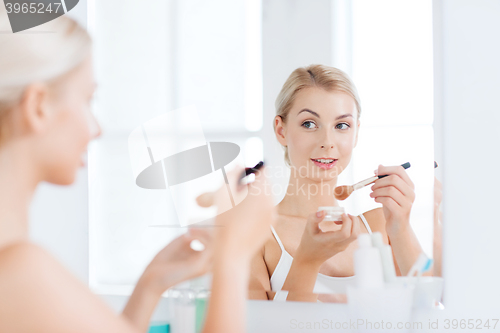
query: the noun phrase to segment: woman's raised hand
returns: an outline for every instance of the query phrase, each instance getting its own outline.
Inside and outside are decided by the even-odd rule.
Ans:
[[[361,231],[359,218],[346,214],[342,214],[342,225],[341,229],[334,231],[329,231],[323,232],[319,226],[320,222],[324,219],[325,214],[324,210],[310,215],[309,215],[301,240],[300,244],[295,255],[294,260],[305,262],[318,266],[336,254],[342,252],[348,247],[350,243],[356,240]]]
[[[201,194],[197,199],[199,205],[205,207],[216,205],[218,208],[218,214],[215,219],[216,247],[221,251],[229,252],[244,258],[249,258],[262,247],[269,234],[269,227],[276,219],[276,212],[271,193],[269,181],[265,174],[265,167],[261,168],[255,175],[255,181],[247,185],[243,185],[239,184],[239,177],[245,169],[238,167],[227,173],[228,180],[236,206],[225,211],[220,212],[228,207],[226,205],[228,195],[226,186],[224,184],[217,192]]]
[[[160,295],[169,288],[179,283],[202,275],[208,272],[212,264],[213,242],[212,240],[213,236],[211,232],[205,228],[190,228],[189,232],[178,237],[171,242],[156,255],[147,267],[141,279],[147,279],[148,290]],[[200,251],[191,249],[191,242],[196,239],[204,245],[204,249]]]
[[[410,211],[415,198],[414,185],[402,166],[384,166],[380,165],[376,171],[376,175],[388,175],[388,176],[377,180],[371,188],[373,192],[369,195],[377,202],[383,204],[383,210],[386,221],[386,229],[388,234],[395,233],[404,230],[409,227]]]

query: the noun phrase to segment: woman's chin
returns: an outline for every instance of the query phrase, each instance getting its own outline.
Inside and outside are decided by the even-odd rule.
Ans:
[[[47,177],[46,181],[52,184],[57,185],[65,186],[73,184],[75,182],[77,175],[78,169],[74,169],[74,170],[61,171]]]

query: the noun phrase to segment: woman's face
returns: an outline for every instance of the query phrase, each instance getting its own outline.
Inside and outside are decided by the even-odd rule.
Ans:
[[[298,92],[285,124],[278,115],[275,119],[276,125],[276,135],[281,144],[287,146],[290,160],[292,167],[297,169],[301,177],[305,177],[315,181],[327,181],[336,178],[347,166],[351,159],[352,153],[357,141],[359,122],[357,118],[357,109],[354,99],[346,93],[339,91],[329,91],[319,88],[308,88]]]
[[[93,75],[91,57],[89,56],[83,63],[60,79],[51,88],[45,105],[48,115],[43,130],[40,134],[40,145],[45,153],[39,157],[44,170],[44,180],[53,183],[63,185],[71,184],[75,178],[78,168],[84,165],[83,158],[90,140],[100,135],[100,128],[91,111],[90,105],[95,88],[95,83]]]

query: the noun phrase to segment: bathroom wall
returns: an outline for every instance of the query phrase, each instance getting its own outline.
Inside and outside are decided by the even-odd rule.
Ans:
[[[500,270],[496,258],[500,252],[498,213],[498,205],[500,180],[497,176],[500,159],[497,152],[500,141],[498,95],[500,84],[500,46],[498,42],[500,27],[500,1],[482,0],[434,0],[435,38],[442,41],[435,59],[435,73],[439,76],[436,81],[436,98],[441,112],[440,130],[442,134],[441,148],[443,158],[442,171],[444,185],[443,198],[443,218],[444,248],[443,252],[444,276],[446,280],[444,300],[445,306],[461,314],[462,318],[495,318],[494,310],[498,310]]]

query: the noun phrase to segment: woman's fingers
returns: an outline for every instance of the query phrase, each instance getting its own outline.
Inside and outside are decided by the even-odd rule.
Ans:
[[[372,191],[385,187],[390,187],[392,186],[398,189],[402,194],[411,198],[414,199],[414,190],[401,178],[397,175],[394,174],[380,179],[376,181],[374,185],[371,186]]]
[[[342,239],[346,239],[350,237],[352,232],[353,221],[350,216],[344,213],[343,215],[342,213],[342,227],[338,233],[339,233],[339,235]]]
[[[353,240],[357,239],[357,237],[360,233],[360,223],[359,218],[355,218],[354,216],[350,215],[349,216],[353,222],[352,225],[351,236],[349,237]]]
[[[382,204],[383,206],[388,208],[389,210],[393,210],[399,208],[400,206],[399,204],[390,197],[376,197],[375,200],[375,202]]]
[[[214,192],[213,204],[217,206],[217,209],[219,214],[228,210],[228,205],[231,205],[232,203],[228,201],[228,189],[231,194],[233,198],[235,205],[237,205],[245,199],[247,195],[246,186],[239,184],[239,178],[244,169],[244,168],[240,166],[236,166],[230,171],[225,173],[224,181],[216,192]]]
[[[387,166],[379,165],[377,172],[377,175],[388,175],[395,174],[399,176],[402,179],[413,189],[415,188],[413,183],[407,174],[405,169],[401,166]],[[382,177],[380,180],[383,179]],[[386,178],[388,177],[383,177]]]
[[[188,232],[192,239],[195,239],[200,241],[203,245],[208,246],[212,243],[213,235],[212,231],[207,228],[200,228],[192,227],[188,229]]]
[[[226,173],[228,181],[231,186],[235,185],[237,190],[240,190],[245,186],[240,184],[240,178],[242,174],[245,170],[245,168],[240,165],[237,165],[230,171]]]
[[[317,212],[309,215],[307,223],[307,226],[313,235],[323,231],[319,228],[319,223],[323,221],[325,214],[324,210]]]
[[[207,192],[200,195],[196,198],[196,201],[198,205],[205,208],[210,207],[214,204],[214,202],[215,192]]]
[[[408,203],[408,201],[404,195],[397,189],[395,187],[389,186],[390,187],[386,187],[380,188],[370,193],[370,197],[375,198],[375,199],[381,197],[388,197],[393,199],[398,205],[402,207],[406,207]]]
[[[265,193],[265,188],[267,185],[267,178],[265,177],[265,173],[263,172],[266,167],[262,167],[258,172],[254,174],[255,178],[253,182],[252,182],[248,185],[249,191],[249,195],[255,196],[259,196],[260,194]]]

